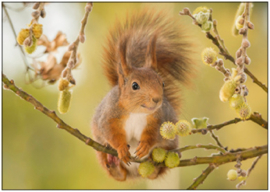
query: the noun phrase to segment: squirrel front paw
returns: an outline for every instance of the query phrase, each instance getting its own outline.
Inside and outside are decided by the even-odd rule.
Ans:
[[[130,146],[129,148],[129,145],[123,144],[125,145],[120,145],[117,149],[117,151],[119,159],[121,159],[124,163],[129,164],[130,156],[131,156],[129,150]]]
[[[147,143],[149,142],[141,141],[140,141],[139,145],[136,150],[135,152],[136,156],[139,156],[137,157],[141,158],[148,154],[150,150],[151,146]]]

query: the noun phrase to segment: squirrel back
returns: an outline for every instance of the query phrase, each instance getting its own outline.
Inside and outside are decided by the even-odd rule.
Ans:
[[[157,72],[161,77],[165,84],[164,91],[164,95],[177,113],[179,113],[180,107],[180,93],[181,89],[179,84],[188,85],[192,76],[194,73],[194,63],[191,56],[193,44],[188,40],[188,33],[179,22],[180,18],[170,18],[165,12],[145,9],[139,12],[127,16],[123,24],[121,22],[117,21],[107,37],[107,42],[104,47],[103,58],[103,66],[105,74],[109,81],[111,86],[117,85],[119,79],[117,69],[119,62],[119,53],[123,47],[126,51],[125,55],[127,63],[133,67],[138,68],[143,67],[146,59],[147,47],[154,35],[156,38],[156,46],[155,46],[157,65]],[[128,43],[120,39],[128,39]]]

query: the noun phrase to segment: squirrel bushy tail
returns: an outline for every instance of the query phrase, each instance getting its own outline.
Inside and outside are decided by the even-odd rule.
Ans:
[[[194,73],[194,63],[191,55],[194,47],[190,41],[191,40],[183,24],[179,23],[180,17],[175,16],[174,18],[170,18],[166,13],[162,11],[148,10],[144,9],[142,11],[128,15],[124,23],[117,21],[107,37],[107,42],[104,47],[103,58],[103,67],[106,75],[111,85],[114,86],[118,84],[117,66],[119,62],[119,47],[126,46],[126,58],[127,64],[133,67],[142,67],[145,62],[147,47],[154,34],[157,36],[156,45],[157,71],[162,78],[165,84],[164,91],[164,95],[178,114],[180,107],[180,88],[179,83],[186,85],[188,85]],[[122,45],[120,39],[122,38],[129,38],[128,44]]]

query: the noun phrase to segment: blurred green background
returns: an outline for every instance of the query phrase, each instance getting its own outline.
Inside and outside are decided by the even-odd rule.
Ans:
[[[118,182],[107,176],[97,161],[94,150],[63,130],[58,129],[53,121],[10,91],[3,90],[2,114],[3,120],[2,143],[3,165],[2,169],[3,189],[186,189],[194,180],[208,165],[200,165],[173,169],[163,178],[153,181],[142,179],[124,182]],[[66,123],[79,130],[84,134],[91,136],[90,121],[98,104],[110,89],[101,67],[101,51],[108,30],[117,18],[123,20],[127,12],[133,10],[137,11],[145,6],[153,6],[159,9],[168,9],[173,17],[179,18],[190,35],[190,39],[197,43],[195,58],[201,63],[193,87],[184,91],[183,96],[184,101],[181,119],[189,120],[194,117],[210,117],[209,124],[217,124],[235,118],[237,114],[229,108],[228,103],[222,103],[219,99],[219,90],[223,83],[223,75],[213,68],[203,65],[200,59],[200,52],[206,47],[212,46],[217,50],[198,27],[194,25],[188,16],[179,16],[178,12],[188,6],[192,12],[197,6],[206,6],[213,9],[213,18],[218,21],[218,29],[230,53],[234,56],[241,43],[241,36],[233,37],[231,31],[238,3],[94,3],[93,9],[89,16],[89,20],[86,29],[86,42],[79,47],[83,60],[81,66],[73,72],[77,84],[73,91],[73,98],[70,111],[64,115],[59,115]],[[18,48],[14,47],[15,39],[4,14],[3,31],[3,73],[15,81],[16,85],[32,95],[48,108],[57,111],[58,90],[56,85],[48,85],[39,89],[25,83],[25,68]],[[78,33],[81,19],[84,13],[84,3],[49,3],[45,8],[47,14],[45,19],[40,19],[45,33],[51,41],[59,30],[65,33],[69,42],[74,41]],[[267,3],[255,3],[251,19],[255,26],[253,31],[249,31],[248,38],[252,45],[247,52],[252,61],[249,69],[262,83],[267,83]],[[232,125],[215,132],[224,146],[231,148],[259,146],[267,143],[267,131],[250,121]],[[235,163],[228,163],[214,170],[198,189],[235,189],[236,181],[232,182],[226,180],[227,171],[234,168]],[[267,94],[248,77],[246,84],[249,90],[248,101],[253,111],[259,111],[265,120],[267,117]],[[267,155],[263,155],[242,189],[267,189]],[[31,19],[32,8],[30,6],[21,11],[8,10],[17,33],[29,23]],[[186,137],[180,137],[180,147],[186,145],[215,143],[209,134],[205,135],[196,134]],[[187,151],[182,154],[183,159],[191,158],[195,156],[207,156],[214,152],[198,149]],[[248,169],[254,160],[250,159],[242,162],[242,169]],[[6,3],[10,8],[20,8],[22,3]],[[231,62],[225,60],[225,67],[230,68],[234,67]],[[60,48],[58,60],[67,48]],[[43,48],[39,48],[36,52],[41,52]]]

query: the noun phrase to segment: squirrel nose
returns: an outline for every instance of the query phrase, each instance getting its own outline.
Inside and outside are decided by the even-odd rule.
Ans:
[[[156,103],[157,103],[162,99],[160,98],[152,98],[152,101]]]

